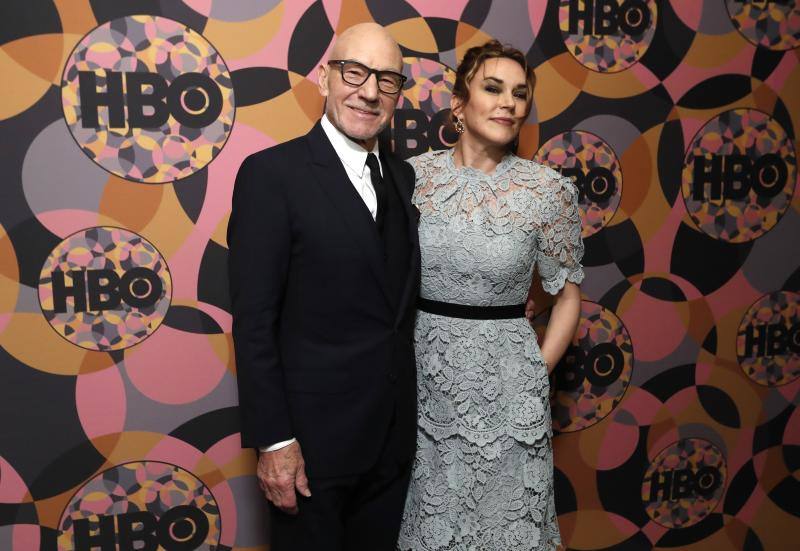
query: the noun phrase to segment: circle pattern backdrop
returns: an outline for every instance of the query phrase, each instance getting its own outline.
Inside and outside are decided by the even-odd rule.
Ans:
[[[90,158],[107,170],[124,178],[147,183],[161,183],[185,178],[208,164],[220,151],[228,137],[234,118],[233,90],[228,69],[219,54],[201,35],[181,23],[162,17],[142,15],[114,19],[95,28],[80,41],[66,64],[62,84],[62,99],[65,119],[77,143]]]
[[[67,551],[84,546],[91,540],[91,533],[107,534],[111,518],[120,526],[128,526],[128,542],[138,541],[152,548],[154,544],[167,549],[215,549],[219,544],[221,526],[218,505],[207,487],[192,474],[179,467],[158,462],[147,461],[124,464],[105,471],[88,482],[76,493],[63,513],[59,528],[59,551]]]
[[[468,48],[495,37],[524,51],[537,76],[534,107],[520,134],[518,154],[552,166],[574,180],[579,189],[586,252],[580,327],[551,380],[557,509],[564,543],[573,550],[720,549],[783,550],[800,527],[797,503],[800,379],[800,199],[797,164],[800,121],[800,8],[797,3],[750,0],[462,0],[450,2],[358,0],[166,1],[17,0],[8,3],[0,36],[3,197],[0,206],[0,402],[4,421],[0,442],[0,549],[82,549],[105,538],[133,547],[267,549],[264,501],[256,483],[254,454],[240,448],[226,266],[225,232],[236,170],[247,154],[307,133],[324,109],[316,85],[316,69],[341,31],[356,22],[375,21],[388,28],[401,46],[407,81],[381,145],[404,157],[452,146],[457,138],[448,122],[455,67]],[[537,329],[546,324],[550,304],[536,289]]]
[[[42,269],[39,282],[39,301],[45,318],[59,334],[78,346],[92,350],[119,350],[136,344],[154,332],[162,322],[168,310],[171,296],[171,278],[165,262],[154,246],[142,237],[121,228],[100,227],[88,229],[69,236],[53,250]]]

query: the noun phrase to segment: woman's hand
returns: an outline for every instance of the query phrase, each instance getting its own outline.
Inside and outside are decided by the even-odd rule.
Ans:
[[[554,303],[541,347],[542,356],[548,367],[548,374],[552,371],[563,355],[574,337],[579,320],[581,295],[577,284],[566,282],[564,287],[554,298]],[[526,303],[526,318],[529,307]]]

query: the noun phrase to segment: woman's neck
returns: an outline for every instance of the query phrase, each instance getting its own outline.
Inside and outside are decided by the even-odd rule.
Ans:
[[[503,149],[483,144],[476,143],[462,135],[454,147],[454,160],[457,167],[465,166],[477,169],[488,174],[492,173],[505,155],[506,151]]]

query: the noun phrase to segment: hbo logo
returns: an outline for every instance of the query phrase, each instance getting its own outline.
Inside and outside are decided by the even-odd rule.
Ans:
[[[105,92],[97,91],[97,75],[90,71],[79,71],[79,90],[82,124],[83,128],[100,128],[97,109],[102,106],[108,107],[108,127],[113,128],[141,128],[152,129],[159,128],[167,122],[170,114],[182,125],[191,128],[203,128],[216,121],[222,111],[223,97],[218,85],[207,75],[200,73],[184,73],[178,76],[169,85],[163,77],[155,73],[105,71]],[[126,106],[128,115],[127,126],[125,119]]]
[[[722,475],[716,467],[704,466],[695,473],[689,468],[678,470],[655,471],[650,481],[650,490],[648,502],[665,501],[675,501],[693,496],[710,499],[715,491],[722,484]]]
[[[612,172],[608,169],[601,166],[593,168],[586,173],[578,168],[565,168],[561,170],[562,175],[572,178],[572,179],[579,191],[579,202],[582,202],[586,199],[595,203],[605,203],[614,195],[617,189],[616,181]]]
[[[569,33],[575,35],[579,34],[604,36],[618,34],[620,30],[624,33],[632,36],[641,35],[649,27],[651,20],[651,14],[644,0],[626,0],[622,2],[615,0],[583,0],[583,10],[579,0],[570,0],[569,9]],[[579,22],[583,22],[583,30],[579,33],[578,26]]]
[[[169,551],[193,551],[204,543],[209,531],[209,523],[205,514],[195,507],[181,505],[168,510],[159,518],[149,511],[137,511],[115,515],[99,515],[98,529],[96,533],[92,533],[89,519],[76,519],[73,527],[75,551],[91,551],[98,548],[102,551],[154,551],[160,547]]]
[[[788,327],[780,323],[753,325],[748,326],[745,332],[745,340],[744,357],[768,357],[785,354],[789,351],[800,355],[800,322]]]
[[[782,192],[788,176],[788,170],[785,161],[776,154],[766,154],[753,161],[749,156],[738,154],[714,155],[709,158],[702,156],[693,156],[693,167],[692,197],[696,200],[711,199],[711,200],[728,199],[737,200],[744,199],[752,189],[757,195],[765,197],[774,197]]]
[[[580,388],[587,379],[594,386],[606,387],[617,381],[624,367],[624,357],[619,348],[614,343],[602,343],[595,346],[587,353],[581,348],[573,345],[569,346],[563,358],[555,371],[558,390],[572,391]]]
[[[394,152],[403,159],[426,152],[429,148],[435,150],[449,149],[457,140],[458,136],[450,127],[448,123],[451,112],[449,108],[438,112],[429,120],[427,115],[421,110],[413,108],[396,109],[393,119],[392,131],[394,140]]]
[[[72,280],[71,287],[66,284],[64,271],[58,270],[52,271],[52,284],[55,313],[67,313],[67,297],[71,296],[74,300],[74,312],[114,310],[119,308],[122,301],[135,308],[143,308],[153,305],[161,296],[163,289],[162,281],[156,273],[146,267],[137,267],[129,270],[121,277],[112,269],[74,270],[67,272]]]

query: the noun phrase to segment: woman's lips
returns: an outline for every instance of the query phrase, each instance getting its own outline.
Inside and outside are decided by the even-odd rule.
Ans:
[[[514,122],[513,119],[500,117],[497,117],[489,119],[499,124],[501,124],[507,126],[513,126]]]

